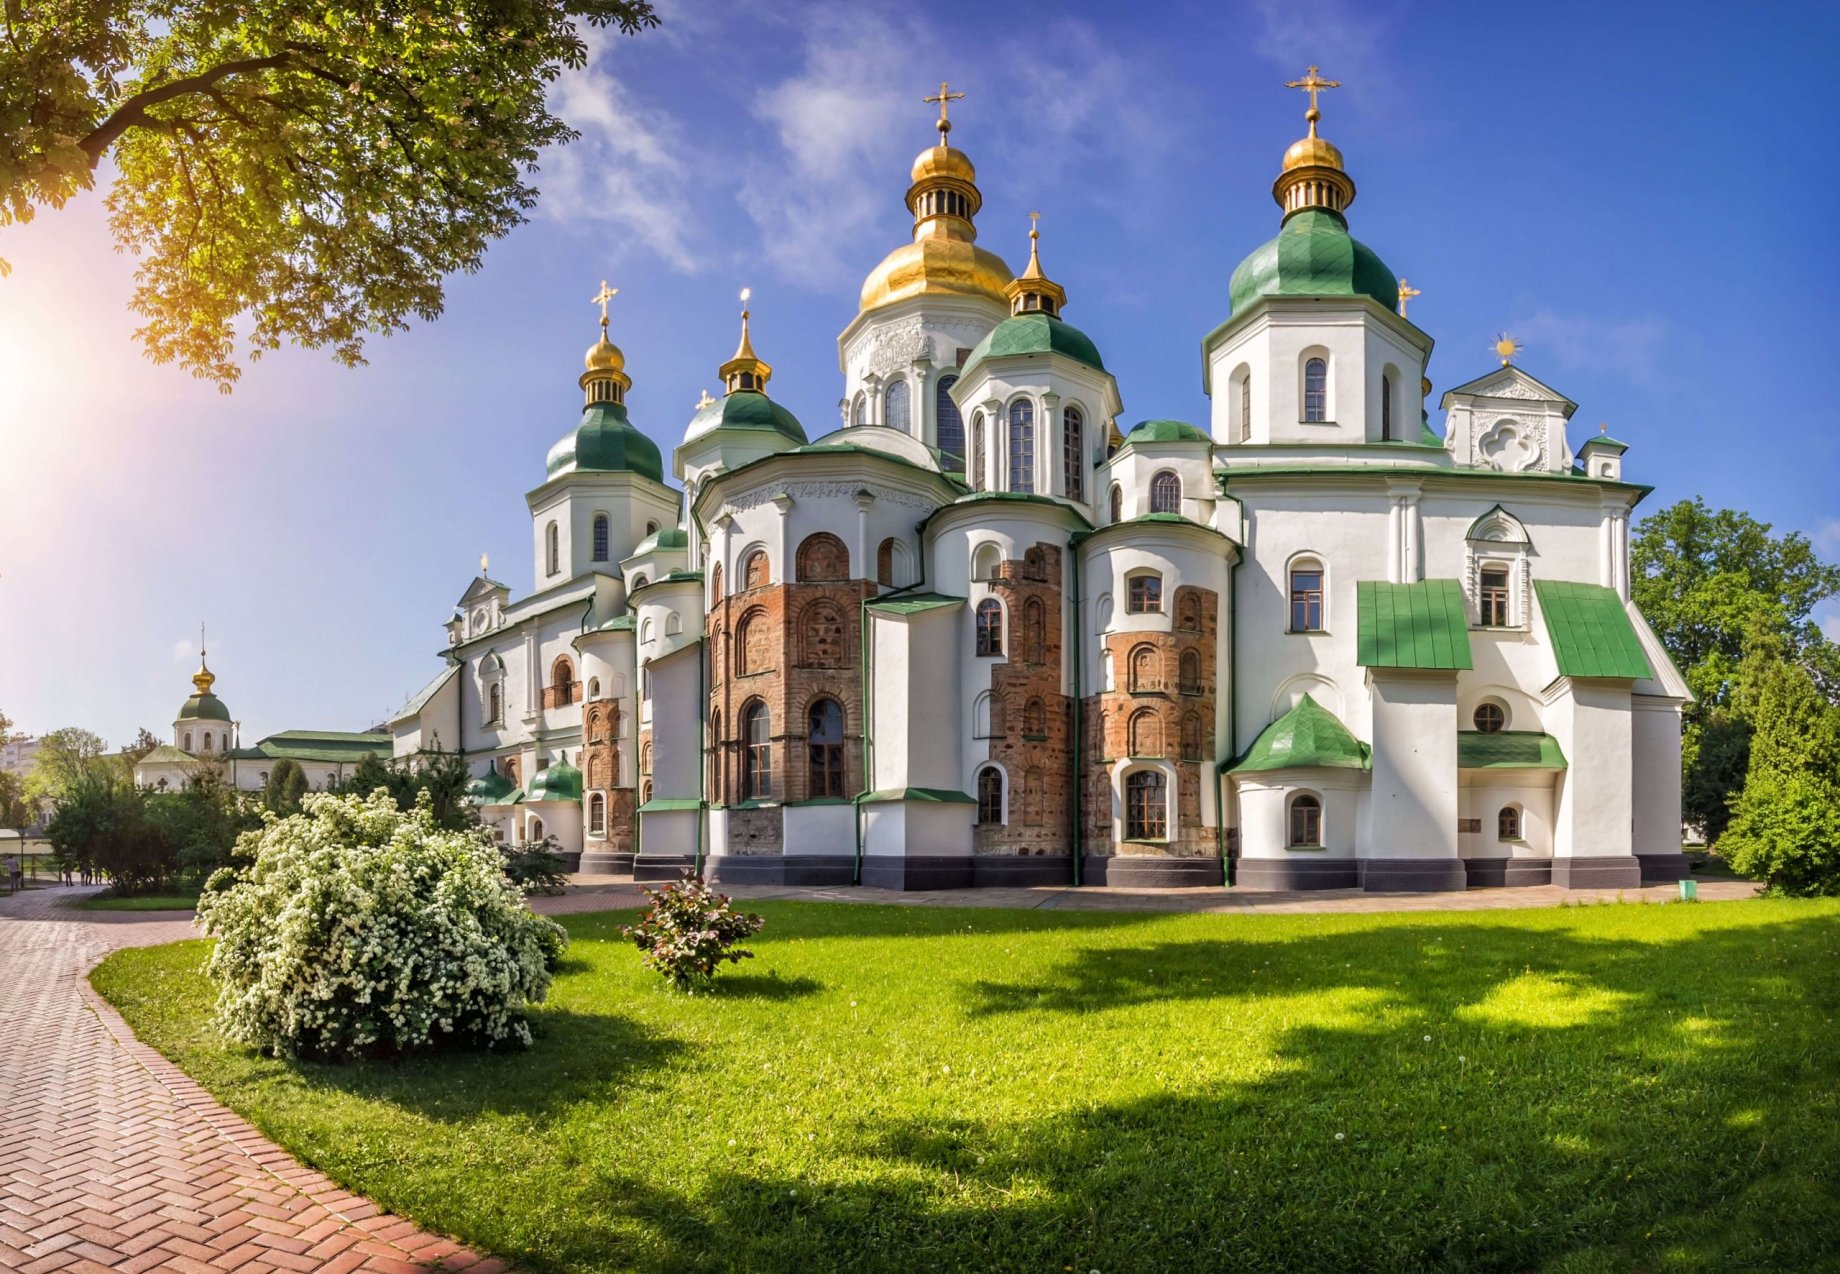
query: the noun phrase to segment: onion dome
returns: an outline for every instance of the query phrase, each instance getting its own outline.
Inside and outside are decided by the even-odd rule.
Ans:
[[[1179,442],[1212,442],[1210,435],[1191,423],[1170,419],[1142,420],[1124,436],[1123,444]]]
[[[193,675],[194,694],[186,700],[177,716],[176,720],[212,720],[226,722],[231,720],[227,707],[211,690],[216,677],[209,670],[205,660],[205,653],[201,648],[201,663],[198,672]]]
[[[974,167],[966,154],[946,143],[952,125],[947,116],[947,101],[963,95],[947,93],[943,84],[939,95],[926,100],[939,102],[938,143],[915,158],[906,203],[914,218],[913,241],[896,248],[868,276],[861,289],[859,309],[864,312],[918,295],[957,295],[1003,304],[1011,272],[999,256],[975,245],[976,231],[973,218],[982,205]]]
[[[552,801],[567,802],[580,802],[583,792],[582,774],[580,770],[569,763],[565,755],[533,776],[527,788],[527,799],[532,802]]]
[[[735,355],[718,369],[726,390],[723,398],[711,399],[705,394],[686,431],[685,442],[690,442],[721,430],[757,431],[780,435],[795,445],[802,445],[809,441],[802,425],[790,411],[768,398],[765,388],[773,369],[757,356],[751,344],[749,310],[743,309],[741,341]],[[746,302],[751,292],[744,288],[741,299]]]
[[[1269,296],[1368,296],[1396,312],[1399,306],[1398,279],[1370,248],[1349,236],[1344,212],[1355,197],[1355,184],[1345,170],[1341,151],[1316,133],[1320,114],[1315,94],[1340,83],[1320,78],[1312,66],[1305,78],[1287,85],[1310,92],[1312,102],[1306,114],[1309,134],[1287,149],[1272,194],[1285,213],[1279,235],[1253,251],[1236,268],[1230,280],[1230,307],[1236,313],[1255,300]]]
[[[976,365],[986,358],[1059,353],[1103,373],[1105,369],[1097,347],[1085,333],[1057,317],[1066,300],[1066,292],[1060,285],[1047,278],[1041,268],[1038,253],[1039,231],[1032,227],[1030,261],[1024,272],[1005,286],[1012,313],[975,346],[959,372],[961,382],[968,383]]]
[[[624,397],[632,382],[626,372],[623,352],[608,339],[606,303],[617,291],[603,283],[600,294],[593,299],[601,305],[600,337],[584,356],[585,369],[579,380],[586,401],[580,422],[550,449],[546,463],[546,480],[572,473],[629,471],[660,483],[664,479],[660,448],[629,422]]]

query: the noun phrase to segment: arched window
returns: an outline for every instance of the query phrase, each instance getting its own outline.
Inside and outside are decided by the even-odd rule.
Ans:
[[[598,678],[589,678],[587,689],[587,696],[591,699],[598,699],[600,696],[600,682]]]
[[[596,792],[590,795],[588,806],[588,830],[590,835],[604,836],[606,820],[606,802],[603,793]]]
[[[838,537],[828,532],[818,532],[807,537],[800,543],[795,558],[796,579],[802,582],[847,580],[850,575],[848,550]]]
[[[717,563],[711,567],[710,582],[710,593],[712,603],[722,601],[723,593],[723,576],[721,564]]]
[[[976,654],[980,656],[995,656],[1003,654],[1002,629],[1002,607],[996,600],[988,598],[978,604],[975,614],[976,636]]]
[[[977,778],[978,824],[983,825],[1001,825],[1004,821],[1003,777],[1001,770],[993,765],[980,771]]]
[[[183,750],[189,752],[193,750],[193,737],[191,731],[186,731],[183,737]]]
[[[1133,692],[1154,692],[1162,689],[1157,652],[1152,646],[1147,644],[1134,647],[1129,658],[1129,689]]]
[[[1305,793],[1295,796],[1290,803],[1289,816],[1288,846],[1294,848],[1311,848],[1320,847],[1322,843],[1322,809],[1320,800],[1314,795]]]
[[[1319,563],[1310,559],[1300,559],[1292,564],[1289,576],[1290,598],[1290,632],[1320,632],[1324,630],[1324,573]]]
[[[635,592],[648,586],[649,581],[647,576],[642,573],[635,576],[632,583],[630,591]]]
[[[558,525],[554,520],[547,524],[546,535],[547,574],[553,575],[559,572],[560,566],[559,541],[559,530]]]
[[[1181,725],[1180,746],[1181,754],[1184,759],[1196,760],[1202,758],[1202,736],[1200,716],[1193,711],[1184,715]]]
[[[1381,381],[1381,422],[1382,440],[1388,441],[1392,440],[1392,416],[1393,412],[1392,399],[1392,384],[1391,377],[1383,374]]]
[[[744,711],[744,749],[742,779],[742,799],[762,799],[771,795],[772,777],[770,711],[765,703],[755,699]]]
[[[894,562],[896,542],[892,536],[882,541],[877,552],[877,582],[884,586],[892,586],[895,582]]]
[[[849,662],[846,623],[843,611],[830,601],[821,598],[811,602],[800,612],[798,625],[799,639],[799,664],[804,667],[835,668],[847,666]]]
[[[997,580],[1000,573],[1001,549],[995,543],[983,543],[974,549],[972,563],[972,577],[974,581],[988,582]]]
[[[940,378],[936,388],[936,448],[952,460],[947,469],[958,469],[963,463],[965,442],[962,418],[949,392],[959,379],[956,375],[948,374]]]
[[[1202,625],[1200,600],[1193,589],[1178,589],[1174,626],[1178,629],[1189,631],[1201,631]]]
[[[1320,357],[1311,357],[1306,361],[1304,371],[1304,422],[1318,423],[1327,421],[1327,361]]]
[[[1164,753],[1161,721],[1154,709],[1144,708],[1133,714],[1128,723],[1127,743],[1130,755],[1136,757],[1160,757]]]
[[[543,841],[545,835],[545,829],[543,821],[535,816],[531,816],[528,821],[526,831],[527,842],[535,843]]]
[[[1177,514],[1181,513],[1182,491],[1180,478],[1173,470],[1162,470],[1153,476],[1150,486],[1150,512],[1155,513],[1170,513]]]
[[[1479,610],[1482,625],[1489,627],[1508,627],[1510,623],[1510,572],[1506,566],[1484,566],[1480,573]]]
[[[1038,664],[1044,662],[1045,644],[1044,640],[1045,618],[1045,608],[1039,599],[1031,598],[1024,607],[1023,639],[1022,657],[1025,661]]]
[[[1252,429],[1252,411],[1250,385],[1251,376],[1249,369],[1242,376],[1239,383],[1239,419],[1238,439],[1242,444],[1250,440]]]
[[[808,798],[844,797],[844,711],[836,699],[820,698],[812,703],[809,711],[808,730]]]
[[[1123,495],[1122,488],[1117,484],[1113,484],[1110,491],[1109,501],[1110,521],[1115,524],[1123,521]]]
[[[765,549],[756,549],[746,557],[743,568],[743,588],[749,590],[766,586],[770,581],[769,560]]]
[[[552,706],[565,706],[573,702],[575,685],[572,663],[565,657],[557,659],[552,667],[551,679],[552,687]]]
[[[1034,406],[1028,399],[1020,399],[1010,405],[1009,412],[1008,460],[1008,489],[1013,492],[1028,493],[1034,490],[1035,457],[1034,448]]]
[[[972,423],[972,432],[970,470],[967,476],[973,490],[983,490],[985,481],[985,420],[983,412],[974,412]]]
[[[1063,444],[1064,490],[1067,497],[1073,500],[1084,500],[1084,425],[1083,414],[1078,407],[1068,406],[1063,411]]]
[[[653,794],[653,784],[650,779],[646,779],[640,784],[639,794],[639,798],[641,805],[647,804],[652,800]]]
[[[897,379],[888,385],[884,392],[884,426],[903,432],[911,432],[909,388],[905,380]]]
[[[645,535],[648,537],[657,533],[659,529],[659,524],[655,521],[647,521],[645,528]]]
[[[203,736],[203,751],[208,753],[213,751],[213,733],[206,731]]]
[[[762,672],[772,667],[772,636],[766,612],[757,608],[745,615],[737,626],[733,645],[736,675],[741,676]]]
[[[609,543],[610,521],[607,514],[595,514],[592,526],[593,561],[606,562],[609,558],[610,547]]]
[[[1044,739],[1047,732],[1045,706],[1040,698],[1031,698],[1025,706],[1023,725],[1024,738]]]
[[[1201,673],[1201,659],[1198,651],[1191,649],[1181,653],[1179,664],[1179,687],[1183,694],[1198,695],[1202,692]]]
[[[489,686],[487,710],[488,711],[487,724],[495,724],[502,721],[503,713],[503,703],[502,686],[495,682]]]
[[[1158,770],[1136,770],[1126,777],[1126,838],[1134,840],[1166,840],[1168,835],[1166,776]]]
[[[973,738],[990,738],[995,734],[993,716],[993,700],[990,691],[982,691],[975,697],[973,708]]]
[[[863,426],[868,424],[868,413],[867,398],[865,394],[858,392],[855,397],[852,405],[850,422],[851,426]]]
[[[1517,841],[1522,839],[1521,813],[1518,807],[1510,805],[1501,808],[1498,814],[1498,839],[1504,841]]]
[[[1162,582],[1161,576],[1154,572],[1142,572],[1130,576],[1127,582],[1128,586],[1127,613],[1157,613],[1161,612]]]
[[[1506,727],[1507,719],[1505,710],[1500,704],[1493,702],[1484,702],[1475,709],[1473,716],[1473,722],[1477,731],[1483,733],[1494,733],[1503,731]]]

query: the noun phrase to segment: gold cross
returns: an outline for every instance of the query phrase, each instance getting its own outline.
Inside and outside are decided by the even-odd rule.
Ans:
[[[591,303],[599,303],[601,310],[600,324],[604,329],[608,323],[608,302],[618,293],[619,289],[610,287],[606,281],[602,279],[599,291],[590,299]]]
[[[1305,117],[1311,123],[1311,135],[1315,132],[1314,126],[1320,115],[1317,98],[1321,90],[1341,87],[1341,82],[1325,79],[1319,76],[1317,66],[1312,65],[1307,68],[1306,76],[1301,79],[1287,82],[1286,88],[1300,89],[1309,93],[1311,103]]]
[[[1422,294],[1421,290],[1410,286],[1405,278],[1401,277],[1398,281],[1398,315],[1404,319],[1407,315],[1407,301]]]
[[[935,103],[939,104],[939,117],[936,126],[941,136],[941,143],[943,146],[945,136],[949,133],[951,126],[948,116],[948,105],[950,100],[962,100],[966,95],[962,92],[948,92],[949,84],[942,80],[939,91],[936,95],[929,95],[923,98],[923,103],[930,104]]]

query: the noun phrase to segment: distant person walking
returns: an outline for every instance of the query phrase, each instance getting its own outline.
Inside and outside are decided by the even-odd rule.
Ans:
[[[8,893],[18,893],[23,888],[23,874],[20,860],[18,856],[10,854],[5,859],[5,873],[8,885]]]

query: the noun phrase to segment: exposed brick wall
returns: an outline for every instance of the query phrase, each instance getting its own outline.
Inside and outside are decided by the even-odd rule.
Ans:
[[[973,847],[978,854],[1046,855],[1068,853],[1075,814],[1071,794],[1071,697],[1063,693],[1062,550],[1049,544],[1036,544],[1019,560],[1002,561],[989,589],[1005,605],[1005,661],[992,664],[989,758],[1003,767],[1008,798],[1008,822],[976,825]]]
[[[588,702],[583,709],[583,745],[580,762],[584,789],[584,830],[588,827],[586,799],[593,791],[605,792],[607,799],[605,838],[584,832],[598,852],[624,853],[633,851],[634,832],[635,790],[630,786],[616,786],[621,776],[620,760],[621,712],[618,699],[602,699]]]

